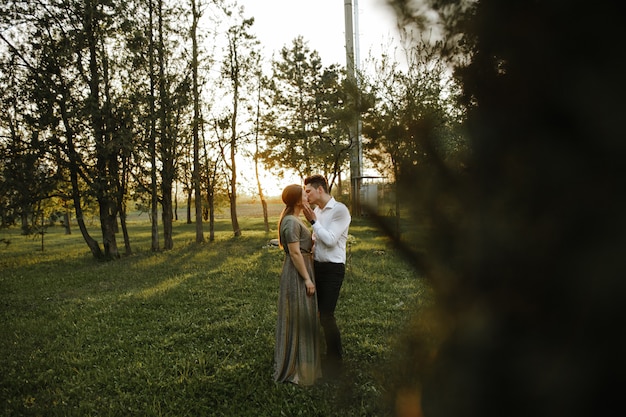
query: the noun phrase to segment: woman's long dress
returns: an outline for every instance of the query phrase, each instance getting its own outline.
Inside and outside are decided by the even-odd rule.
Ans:
[[[274,379],[278,382],[289,382],[301,385],[312,385],[321,375],[320,338],[319,319],[317,305],[317,295],[307,296],[304,281],[296,269],[289,255],[287,244],[299,241],[305,264],[311,278],[314,282],[313,263],[311,252],[312,244],[311,233],[301,220],[291,214],[283,218],[280,228],[281,240],[286,254],[280,280],[276,334]]]

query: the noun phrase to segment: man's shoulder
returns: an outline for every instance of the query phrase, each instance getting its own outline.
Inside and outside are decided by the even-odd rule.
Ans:
[[[341,208],[342,210],[349,211],[349,210],[347,206],[347,205],[341,202],[337,202],[337,206]]]
[[[343,212],[347,212],[349,216],[349,210],[347,206],[343,203],[339,201],[338,201],[333,197],[329,202],[328,207],[333,209],[334,210]]]
[[[333,197],[331,197],[328,201],[326,205],[326,207],[330,209],[334,209],[336,207],[346,206],[344,204],[338,201]]]

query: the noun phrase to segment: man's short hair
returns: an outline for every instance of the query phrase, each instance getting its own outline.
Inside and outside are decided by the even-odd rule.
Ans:
[[[322,175],[316,174],[312,175],[305,178],[304,182],[305,186],[310,184],[313,188],[323,187],[324,191],[328,194],[329,190],[327,179]]]

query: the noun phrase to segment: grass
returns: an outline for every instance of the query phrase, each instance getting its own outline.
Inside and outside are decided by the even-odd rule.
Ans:
[[[218,220],[216,242],[194,245],[194,225],[175,224],[175,250],[159,253],[149,252],[149,224],[138,220],[130,224],[135,254],[114,262],[96,263],[78,233],[64,236],[62,228],[48,228],[42,253],[40,241],[19,235],[19,230],[3,230],[0,237],[11,240],[9,247],[0,247],[0,414],[8,416],[28,415],[65,416],[380,416],[393,415],[393,399],[389,397],[386,383],[395,337],[411,311],[426,295],[426,285],[395,255],[386,238],[363,219],[353,219],[351,258],[336,315],[343,334],[347,374],[343,381],[336,384],[325,383],[306,388],[272,382],[274,335],[279,274],[283,259],[281,250],[266,246],[276,231],[266,236],[259,218],[242,218],[243,237],[233,239],[228,220]]]

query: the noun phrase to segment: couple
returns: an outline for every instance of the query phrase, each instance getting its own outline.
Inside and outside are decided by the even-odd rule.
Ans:
[[[279,221],[279,241],[286,254],[280,280],[274,368],[274,379],[278,382],[289,382],[301,385],[312,385],[322,375],[319,322],[324,330],[327,352],[324,372],[329,376],[340,371],[342,360],[342,351],[340,334],[335,321],[334,312],[345,273],[346,244],[351,217],[348,208],[328,194],[328,182],[321,174],[305,178],[304,188],[295,184],[286,187],[281,195],[285,206]],[[300,219],[302,213],[312,226],[313,235]],[[311,209],[310,204],[316,205],[315,210]]]

